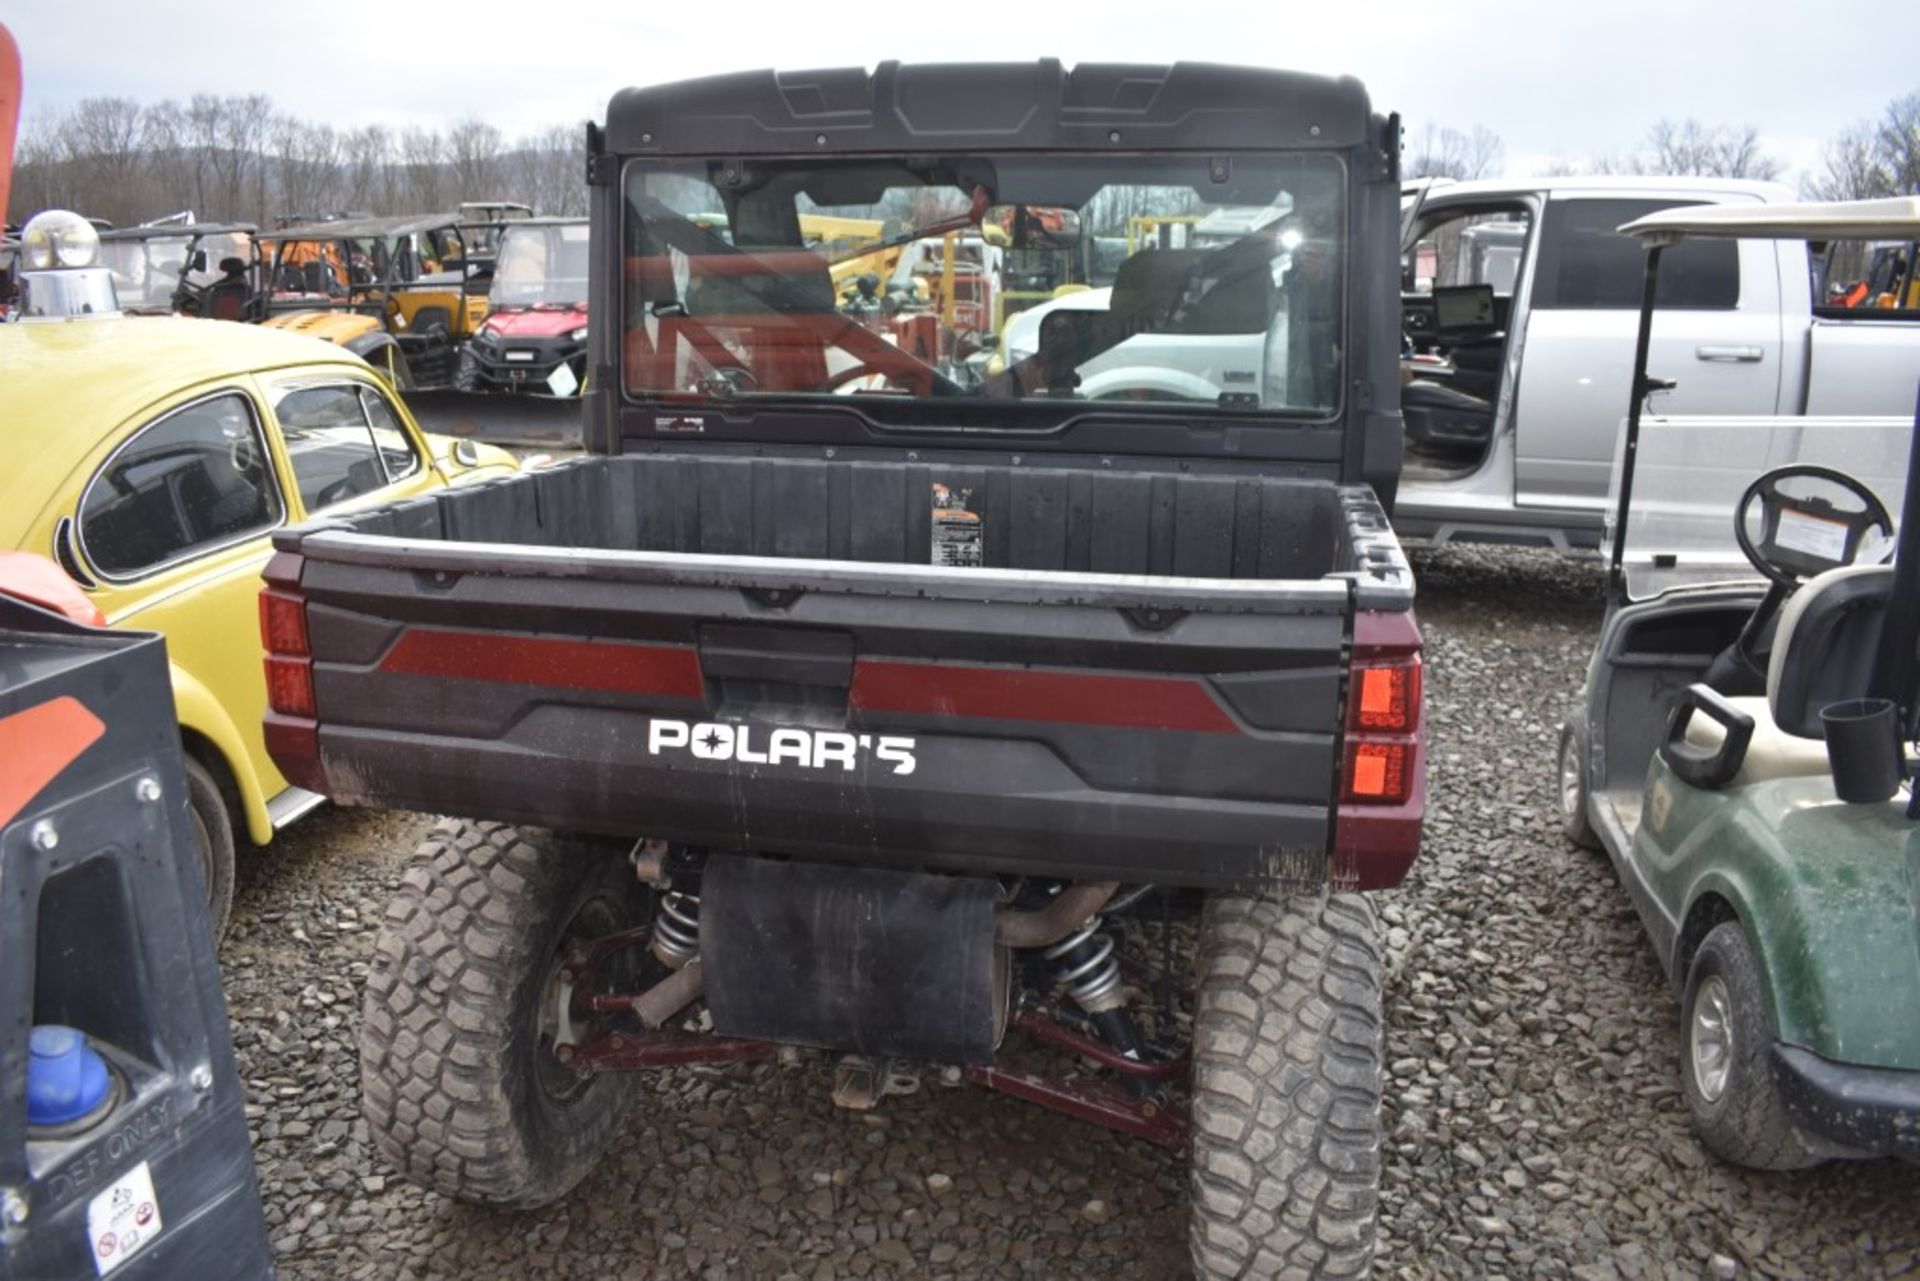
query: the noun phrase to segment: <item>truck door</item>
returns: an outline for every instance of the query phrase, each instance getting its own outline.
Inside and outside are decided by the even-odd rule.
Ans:
[[[1523,505],[1601,509],[1605,503],[1620,424],[1626,414],[1644,262],[1640,245],[1615,230],[1622,224],[1658,210],[1701,201],[1651,197],[1627,198],[1556,192],[1543,219],[1515,405],[1516,501]],[[1776,412],[1781,373],[1780,289],[1775,245],[1766,241],[1700,240],[1687,241],[1665,253],[1649,363],[1649,375],[1676,380],[1676,389],[1655,399],[1659,412],[1679,414],[1770,414]],[[1748,200],[1739,193],[1718,199]]]

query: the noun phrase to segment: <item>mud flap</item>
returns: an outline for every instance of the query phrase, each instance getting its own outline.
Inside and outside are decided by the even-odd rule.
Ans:
[[[1007,955],[995,945],[994,916],[998,884],[991,878],[946,876],[715,853],[702,875],[701,952],[713,1025],[721,1034],[920,1061],[983,1064],[991,1061],[1006,1023]]]

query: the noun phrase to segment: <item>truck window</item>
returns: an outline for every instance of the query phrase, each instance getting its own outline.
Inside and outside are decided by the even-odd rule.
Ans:
[[[277,525],[283,512],[261,433],[248,397],[235,392],[214,396],[175,411],[141,430],[118,450],[88,485],[79,514],[80,543],[88,560],[106,578],[127,579],[251,537]]]
[[[1599,309],[1638,310],[1646,257],[1640,244],[1616,231],[1621,225],[1660,210],[1698,202],[1662,200],[1574,199],[1550,202],[1546,215],[1531,306],[1542,309],[1593,310]],[[1731,310],[1739,303],[1738,249],[1733,240],[1694,238],[1666,251],[1662,259],[1658,306],[1663,309]]]
[[[1347,253],[1343,171],[1331,157],[1255,153],[1231,156],[994,155],[630,161],[625,179],[623,387],[630,397],[649,398],[849,397],[867,416],[906,423],[937,413],[948,425],[1011,426],[1005,412],[970,414],[970,407],[1018,399],[1033,413],[1063,419],[1091,400],[1117,412],[1150,413],[1157,404],[1324,419],[1338,411]],[[1142,235],[1147,225],[1184,234]]]
[[[361,388],[352,384],[298,387],[283,392],[273,404],[304,507],[310,512],[383,488],[395,477],[389,469],[412,470],[413,454],[389,409],[380,423],[393,446],[392,433],[399,433],[398,445],[406,457],[389,456],[393,451],[380,445],[368,416],[368,401],[362,399]]]
[[[1523,259],[1531,220],[1525,209],[1464,214],[1427,227],[1407,257],[1403,287],[1410,293],[1428,294],[1436,287],[1489,284],[1498,298],[1509,298],[1513,294]]]

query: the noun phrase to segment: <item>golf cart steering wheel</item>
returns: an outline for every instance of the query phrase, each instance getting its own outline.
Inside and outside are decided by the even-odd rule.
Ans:
[[[1775,586],[1791,591],[1807,578],[1823,570],[1853,563],[1867,532],[1875,530],[1890,538],[1894,526],[1888,510],[1870,488],[1843,472],[1823,466],[1800,464],[1778,468],[1761,476],[1748,487],[1736,508],[1734,529],[1738,546],[1753,566]],[[1803,477],[1829,482],[1859,501],[1860,510],[1845,510],[1819,497],[1798,499],[1780,492],[1780,482]],[[1755,545],[1749,532],[1749,515],[1756,499],[1761,505],[1761,528],[1764,547]]]
[[[1738,503],[1733,524],[1737,544],[1753,566],[1768,580],[1769,588],[1731,646],[1711,666],[1705,682],[1721,693],[1736,694],[1750,690],[1756,681],[1763,687],[1769,657],[1761,648],[1785,600],[1807,578],[1825,570],[1855,563],[1869,532],[1877,529],[1890,545],[1894,522],[1883,503],[1866,485],[1842,472],[1818,465],[1796,464],[1768,471],[1749,486]],[[1781,483],[1798,478],[1819,480],[1858,500],[1858,509],[1843,508],[1821,496],[1799,497],[1781,492]],[[1757,545],[1748,530],[1755,502],[1759,503],[1760,541]]]

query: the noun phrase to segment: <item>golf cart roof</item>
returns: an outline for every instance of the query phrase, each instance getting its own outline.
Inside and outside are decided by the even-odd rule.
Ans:
[[[576,216],[545,215],[512,220],[503,226],[509,230],[525,227],[534,228],[553,226],[574,226],[587,224],[590,220],[586,215]]]
[[[102,242],[130,241],[153,239],[176,239],[227,234],[259,235],[256,224],[242,222],[226,223],[200,222],[202,223],[141,226],[117,229],[98,233]]]
[[[456,213],[413,215],[338,220],[294,226],[257,234],[261,241],[311,241],[357,239],[396,236],[432,231],[459,225],[462,219]]]
[[[1909,241],[1920,237],[1920,197],[1908,196],[1859,201],[1790,203],[1769,205],[1705,205],[1676,207],[1651,214],[1619,227],[1622,233],[1637,236],[1650,245],[1668,245],[1688,237],[1835,240],[1887,239]]]

